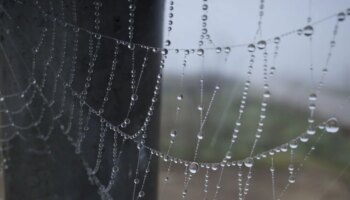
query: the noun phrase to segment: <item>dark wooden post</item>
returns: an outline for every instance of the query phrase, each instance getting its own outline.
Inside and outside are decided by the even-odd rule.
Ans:
[[[45,200],[53,199],[66,200],[94,200],[99,199],[98,188],[90,183],[86,172],[83,166],[80,155],[75,154],[75,149],[63,134],[59,126],[55,125],[55,129],[49,140],[43,141],[38,138],[38,133],[35,127],[27,131],[19,131],[26,138],[16,137],[7,144],[11,149],[4,152],[9,167],[4,171],[6,200]],[[50,33],[52,22],[48,18],[44,19],[31,0],[2,0],[0,12],[1,28],[0,33],[3,49],[0,55],[0,89],[3,94],[23,90],[29,81],[32,58],[32,49],[38,42],[42,27],[49,27],[47,41],[39,59],[42,63],[49,54]],[[136,1],[134,42],[154,46],[161,46],[162,40],[162,28],[164,0],[148,0],[146,1]],[[113,85],[108,106],[104,115],[108,120],[117,123],[122,121],[127,111],[131,93],[130,88],[130,69],[131,55],[126,46],[120,47],[116,79]],[[100,32],[106,35],[128,41],[129,9],[129,4],[127,0],[102,0]],[[134,142],[126,141],[120,161],[116,182],[110,193],[113,199],[127,200],[132,199],[133,182],[138,155],[138,151]],[[127,131],[133,131],[139,128],[146,116],[155,85],[155,79],[159,69],[159,55],[151,53],[143,76],[139,93],[139,99],[130,117],[132,122]],[[87,100],[90,105],[97,108],[101,103],[108,79],[115,42],[103,37],[101,48],[99,52]],[[76,76],[73,87],[80,92],[88,67],[88,34],[80,32]],[[94,132],[99,122],[97,117],[91,119],[91,129],[84,140],[82,156],[92,165],[96,158],[98,142],[98,132]],[[62,33],[69,29],[61,24],[57,23],[55,46],[57,50],[49,70],[47,86],[43,93],[49,94],[55,79],[54,72],[58,67],[62,51]],[[77,1],[78,26],[93,30],[93,15],[94,11],[93,1]],[[98,176],[105,185],[108,181],[112,163],[112,136],[108,136],[105,146],[105,160]],[[157,161],[153,158],[150,175],[144,189],[146,195],[144,199],[157,199]],[[158,107],[148,131],[147,145],[157,148],[158,144]],[[73,41],[73,30],[68,30],[66,63],[65,68],[71,68]],[[135,70],[139,73],[145,50],[136,48]],[[144,172],[149,155],[146,151],[142,150],[140,158],[140,171]],[[17,122],[25,124],[32,121],[27,111],[15,117]],[[72,1],[64,1],[66,20],[71,21]],[[30,108],[36,114],[43,105],[42,100],[38,97]],[[24,99],[17,101],[5,100],[9,108],[15,108],[24,103]],[[60,17],[59,1],[52,1],[54,16]],[[51,124],[50,120],[44,119],[40,127],[44,133]],[[71,97],[67,97],[68,105],[74,103],[78,105],[78,101]],[[38,1],[47,9],[50,1]],[[6,131],[13,135],[16,130],[11,128]],[[43,69],[39,69],[37,77],[38,81]],[[62,82],[57,94],[62,94]],[[14,83],[13,76],[17,76],[18,84]],[[39,62],[38,67],[43,68],[43,64]],[[15,71],[10,71],[9,63]],[[63,121],[68,120],[68,116],[64,116]],[[53,107],[53,111],[57,111],[58,107]],[[73,127],[73,136],[77,134]],[[4,59],[4,52],[9,59]],[[47,114],[46,118],[53,117]]]

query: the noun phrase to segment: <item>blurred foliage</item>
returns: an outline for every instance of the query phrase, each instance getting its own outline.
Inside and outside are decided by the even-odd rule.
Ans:
[[[200,125],[199,119],[200,113],[197,109],[199,98],[198,90],[199,86],[195,84],[188,84],[184,93],[184,98],[182,102],[177,101],[175,97],[179,94],[178,85],[173,79],[169,81],[163,87],[161,119],[161,151],[166,151],[169,145],[170,138],[169,134],[171,130],[176,129],[178,133],[170,154],[179,157],[191,160],[193,158],[196,140],[196,136]],[[231,81],[220,89],[220,96],[215,100],[207,121],[204,127],[205,136],[199,147],[199,160],[206,161],[221,161],[226,152],[231,140],[232,133],[238,113],[239,104],[243,87],[243,83]],[[307,128],[308,111],[308,107],[291,107],[286,104],[274,102],[272,98],[267,107],[266,118],[264,122],[264,130],[256,148],[255,153],[265,151],[286,142],[295,137],[305,132]],[[320,142],[317,146],[310,159],[312,163],[310,165],[317,164],[326,166],[335,170],[340,169],[350,162],[349,156],[350,150],[350,139],[349,131],[345,125],[337,134],[324,134]],[[257,90],[249,93],[249,95],[242,121],[239,136],[232,150],[233,159],[240,159],[248,156],[254,141],[259,117],[262,92]],[[299,143],[299,147],[296,152],[296,157],[298,161],[302,161],[307,152],[313,144],[322,131],[318,130],[315,136],[312,137],[308,143]],[[289,159],[289,153],[283,153],[277,156],[278,160],[275,164],[281,166],[288,165]],[[213,87],[204,88],[205,112],[210,98],[212,94]],[[181,109],[177,127],[175,124],[175,113],[177,105],[181,105]],[[323,121],[316,117],[316,124]],[[261,160],[262,163],[271,161],[269,159]],[[350,169],[346,176],[350,177]]]

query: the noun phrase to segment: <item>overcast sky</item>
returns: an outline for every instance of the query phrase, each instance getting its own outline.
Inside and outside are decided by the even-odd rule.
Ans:
[[[253,41],[254,36],[257,26],[260,0],[208,0],[209,7],[208,22],[208,30],[213,40],[217,45],[224,46],[231,44],[249,43]],[[271,38],[282,33],[297,29],[305,26],[309,15],[309,0],[265,0],[265,13],[262,24],[262,38]],[[297,81],[310,83],[310,71],[308,70],[310,61],[310,51],[308,38],[294,34],[281,40],[279,56],[276,62],[276,67],[278,71],[276,78],[285,81]],[[172,48],[194,48],[198,47],[198,41],[201,30],[202,0],[176,0],[174,7],[174,23],[170,38],[172,42]],[[350,61],[348,55],[350,51],[350,15],[344,22],[340,23],[339,32],[337,39],[337,43],[331,63],[329,74],[327,76],[328,86],[345,87],[350,85],[348,74],[350,74]],[[218,55],[213,52],[206,52],[205,71],[213,71],[222,70],[221,74],[239,76],[245,73],[247,69],[248,54],[245,47],[233,49],[230,55],[227,64],[224,64],[224,54]],[[319,77],[318,73],[324,65],[336,18],[333,18],[314,27],[315,31],[313,38],[313,58],[315,69],[315,78]],[[311,0],[311,13],[312,21],[316,21],[344,10],[350,7],[350,0]],[[168,73],[179,73],[183,55],[170,56],[169,62]],[[186,73],[195,72],[199,72],[201,68],[198,64],[200,60],[197,56],[190,56],[189,66]],[[273,55],[273,45],[268,48],[270,55]],[[166,16],[164,23],[166,30],[168,21]],[[165,39],[167,34],[165,29]]]

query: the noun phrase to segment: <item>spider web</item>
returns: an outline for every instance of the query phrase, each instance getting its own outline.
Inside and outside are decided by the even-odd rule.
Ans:
[[[315,22],[309,20],[305,26],[267,39],[263,39],[264,0],[259,3],[259,15],[256,32],[252,42],[241,44],[216,45],[207,26],[208,10],[208,2],[204,0],[201,5],[202,9],[201,17],[202,27],[197,48],[172,48],[171,40],[172,26],[176,22],[173,17],[175,6],[173,1],[168,2],[169,15],[164,47],[156,47],[134,42],[134,33],[137,9],[137,2],[129,1],[129,14],[128,41],[99,33],[102,19],[103,2],[95,1],[91,3],[94,8],[92,29],[83,28],[78,22],[77,2],[73,0],[71,10],[65,8],[66,1],[61,0],[57,2],[49,1],[28,1],[43,21],[41,28],[37,28],[35,42],[27,38],[26,27],[16,26],[16,20],[1,6],[6,19],[14,25],[14,30],[4,29],[14,49],[10,51],[0,42],[4,62],[6,66],[2,66],[6,76],[10,76],[12,81],[7,89],[0,91],[2,151],[4,156],[3,168],[11,167],[6,164],[6,151],[11,151],[10,141],[17,138],[34,144],[37,139],[46,143],[56,133],[63,134],[68,143],[74,147],[76,156],[80,158],[91,184],[96,186],[100,199],[114,199],[110,192],[115,187],[116,177],[123,164],[120,159],[126,149],[123,144],[131,141],[138,154],[136,169],[134,173],[133,199],[148,199],[144,189],[151,170],[150,166],[156,156],[166,165],[166,175],[163,182],[168,184],[173,168],[184,168],[184,178],[182,191],[178,191],[181,199],[188,199],[189,187],[193,184],[198,184],[194,179],[204,171],[203,190],[202,199],[219,199],[222,188],[231,187],[223,184],[225,169],[235,169],[236,195],[238,199],[247,199],[254,176],[254,167],[260,162],[266,161],[270,163],[272,199],[282,199],[290,186],[295,183],[297,176],[326,133],[335,133],[339,131],[338,120],[331,116],[325,121],[317,122],[315,116],[317,101],[323,88],[337,42],[337,34],[350,10],[344,10]],[[313,67],[313,61],[310,62],[311,79],[314,84],[309,94],[307,111],[309,114],[304,131],[289,140],[257,152],[257,148],[264,135],[264,126],[268,113],[271,96],[270,83],[278,71],[278,58],[281,53],[279,49],[282,42],[292,36],[309,39],[311,45],[315,27],[324,22],[334,20],[334,28],[329,43],[326,60],[321,69]],[[207,80],[204,70],[205,58],[210,55],[222,59],[225,66],[233,51],[246,52],[249,56],[245,78],[238,105],[233,112],[238,114],[231,120],[232,126],[225,155],[215,161],[202,161],[200,156],[204,141],[215,142],[221,135],[220,131],[213,135],[207,134],[207,127],[221,92],[223,81],[218,78],[211,82]],[[179,81],[175,87],[178,93],[173,104],[174,109],[169,114],[174,114],[174,120],[167,149],[162,151],[149,145],[147,141],[152,133],[149,130],[158,106],[163,78],[163,70],[167,68],[170,57],[177,57],[182,66]],[[236,158],[234,147],[239,143],[242,133],[241,128],[245,123],[244,117],[249,106],[251,87],[255,80],[255,68],[261,68],[262,88],[259,104],[259,113],[255,113],[257,120],[249,145],[247,155],[241,158]],[[182,110],[193,106],[199,113],[198,119],[192,121],[198,125],[193,131],[195,137],[192,155],[185,158],[172,155],[178,135],[182,134]],[[199,85],[193,87],[199,92],[199,105],[186,106],[186,88],[192,86],[186,82],[186,70],[192,59],[199,59],[201,63]],[[26,63],[20,55],[15,63],[8,53],[12,51],[19,53],[20,47],[11,38],[13,34],[20,34],[31,48],[31,63]],[[288,179],[280,191],[276,190],[275,165],[279,156],[288,157]],[[88,137],[93,137],[97,145],[96,158],[92,161],[85,158],[90,151],[85,152],[83,147]],[[106,159],[111,160],[112,164],[107,181],[97,173],[101,170],[106,170],[102,165]],[[156,71],[149,71],[149,61],[153,58],[161,58]],[[307,149],[299,163],[294,155],[301,145]],[[78,66],[79,55],[85,54],[86,66]],[[127,69],[119,69],[123,62],[131,62]],[[94,81],[95,76],[104,76],[103,82]],[[48,146],[47,152],[42,152],[29,147],[29,150],[38,153],[46,153],[50,151]],[[113,43],[113,49],[104,49],[107,43]],[[147,109],[140,109],[141,102],[146,102]],[[21,77],[19,70],[25,70],[26,77]],[[127,107],[125,114],[118,111],[122,107]],[[21,7],[24,3],[16,0],[16,6]],[[106,158],[105,150],[110,150],[109,158]],[[116,109],[113,115],[109,113],[112,107]],[[141,160],[146,160],[146,165],[141,167]],[[130,80],[128,85],[122,83],[125,79]],[[114,92],[118,94],[119,99],[112,96]],[[105,70],[95,67],[105,65]],[[127,54],[128,61],[122,59]],[[209,181],[211,177],[216,177],[214,181]],[[152,93],[145,94],[151,88]],[[115,101],[121,104],[115,107]],[[18,67],[20,62],[24,69]],[[139,125],[134,122],[143,121]],[[144,79],[151,77],[152,81]],[[322,71],[316,74],[316,70]]]

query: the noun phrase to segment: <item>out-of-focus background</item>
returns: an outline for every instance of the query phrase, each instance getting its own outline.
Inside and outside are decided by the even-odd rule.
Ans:
[[[183,71],[184,54],[169,53],[163,81],[161,115],[161,150],[165,153],[169,145],[171,130],[176,129],[178,133],[171,151],[172,155],[192,160],[194,153],[197,133],[200,125],[200,114],[197,107],[200,103],[200,78],[204,75],[204,105],[206,110],[215,85],[219,83],[221,87],[214,102],[204,129],[205,137],[199,148],[199,161],[219,162],[225,154],[231,139],[231,134],[238,112],[239,103],[248,69],[249,55],[246,47],[232,48],[230,54],[218,54],[213,51],[205,51],[204,61],[194,53],[187,56],[187,65],[184,71],[184,87],[181,91],[181,75]],[[316,123],[322,122],[332,117],[336,117],[340,125],[340,131],[333,135],[328,134],[323,137],[310,158],[296,178],[296,182],[287,191],[283,199],[350,199],[350,157],[350,82],[348,78],[350,71],[349,49],[350,45],[350,15],[347,19],[340,23],[336,43],[326,76],[324,86],[317,100]],[[275,63],[276,72],[269,80],[271,94],[263,133],[255,152],[261,152],[288,141],[306,131],[309,112],[308,96],[317,86],[320,79],[322,70],[325,65],[330,43],[336,21],[336,17],[315,25],[311,46],[309,38],[295,34],[282,38],[279,47],[278,56]],[[252,42],[257,28],[260,1],[251,1],[213,0],[208,2],[208,32],[216,46],[222,46]],[[283,33],[305,27],[309,14],[314,22],[350,8],[350,2],[346,0],[313,0],[309,1],[299,0],[292,1],[280,0],[265,1],[265,10],[262,23],[262,38],[272,38]],[[254,136],[257,126],[263,89],[262,52],[257,52],[252,79],[252,84],[238,140],[233,149],[233,159],[239,159],[247,156],[254,140]],[[198,48],[198,43],[201,32],[202,1],[198,0],[193,1],[177,0],[174,6],[174,20],[173,29],[169,36],[172,48]],[[272,199],[271,187],[270,160],[266,159],[256,164],[248,199]],[[168,165],[161,163],[159,199],[180,199],[184,181],[184,169],[177,166],[171,168],[169,182],[164,182]],[[226,169],[224,174],[218,199],[230,199],[238,197],[237,190],[237,170]],[[278,194],[283,190],[288,178],[289,154],[284,153],[275,158],[276,174],[276,189]],[[204,197],[204,169],[194,176],[188,189],[188,199],[200,199]],[[209,199],[213,198],[219,172],[211,173],[209,184]],[[296,155],[296,163],[301,162],[312,144],[300,145]],[[274,48],[272,44],[267,46],[269,67],[271,66]],[[310,70],[310,46],[312,50],[312,60],[314,68],[312,76]],[[179,120],[175,125],[175,112],[180,105]],[[165,24],[164,37],[167,38],[167,17],[163,20]],[[176,98],[181,93],[185,96],[180,103]],[[205,47],[213,47],[207,41]],[[168,17],[168,10],[164,15]]]

